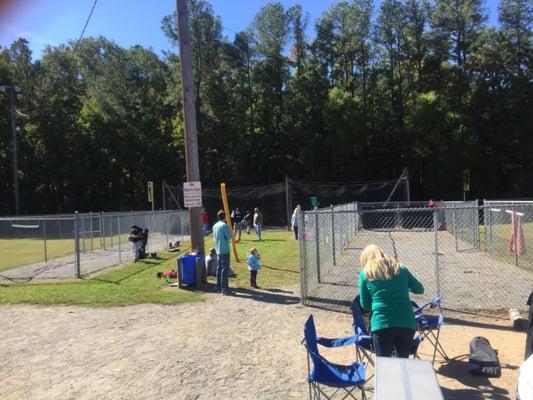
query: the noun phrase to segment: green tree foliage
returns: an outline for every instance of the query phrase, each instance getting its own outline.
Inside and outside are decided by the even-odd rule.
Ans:
[[[533,177],[533,75],[533,7],[530,0],[500,0],[498,27],[487,26],[483,0],[382,0],[376,11],[372,0],[339,1],[326,10],[314,24],[314,32],[310,34],[308,13],[299,5],[286,8],[280,3],[268,3],[259,11],[246,30],[225,37],[223,23],[206,0],[189,0],[190,22],[202,182],[211,187],[223,180],[231,186],[277,182],[286,174],[296,180],[357,181],[390,178],[408,166],[414,197],[460,198],[462,168],[471,169],[473,198],[531,197]],[[22,210],[28,212],[146,208],[145,181],[184,181],[184,131],[181,111],[180,54],[159,55],[139,46],[124,48],[100,36],[47,48],[40,59],[34,60],[26,40],[20,38],[7,48],[0,48],[0,85],[19,85],[25,97],[16,100],[18,120],[19,170]],[[0,174],[0,213],[12,213],[12,145],[8,95],[0,92]],[[163,33],[178,48],[174,14],[162,20]]]

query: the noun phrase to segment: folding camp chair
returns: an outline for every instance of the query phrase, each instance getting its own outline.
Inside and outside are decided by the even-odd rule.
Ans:
[[[356,399],[354,392],[358,389],[361,391],[361,398],[366,400],[365,390],[363,386],[365,382],[365,367],[363,363],[354,362],[350,365],[341,365],[333,363],[329,361],[319,354],[318,344],[329,348],[354,345],[354,336],[344,338],[332,339],[317,337],[313,317],[311,314],[305,324],[304,331],[304,338],[302,342],[305,346],[307,350],[308,374],[309,393],[310,399],[320,399],[322,398],[331,399],[338,393],[342,395],[342,399],[350,398]],[[333,389],[332,393],[328,394],[324,386]],[[314,364],[312,370],[310,361]]]
[[[364,361],[370,365],[374,366],[373,356],[374,352],[373,340],[371,335],[367,328],[359,302],[359,296],[357,296],[352,303],[353,326],[355,334],[356,354],[356,361]],[[413,338],[411,344],[410,353],[414,358],[418,358],[417,354],[418,348],[424,337],[420,334]]]
[[[433,352],[432,363],[434,363],[437,351],[445,360],[450,360],[446,353],[439,340],[440,332],[441,327],[444,321],[444,317],[441,306],[442,296],[437,296],[426,303],[420,306],[414,302],[412,302],[414,307],[415,319],[417,323],[417,327],[422,336],[430,342],[433,347]],[[438,308],[438,315],[425,314],[423,310],[427,308],[431,309]]]

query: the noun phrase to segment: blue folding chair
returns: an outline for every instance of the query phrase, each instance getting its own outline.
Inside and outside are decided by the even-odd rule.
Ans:
[[[373,366],[374,366],[373,354],[375,353],[372,336],[366,325],[359,301],[359,296],[357,296],[352,303],[353,326],[355,334],[356,356],[356,360],[360,362],[363,361]],[[420,334],[413,338],[410,349],[410,353],[414,358],[418,358],[417,354],[418,348],[424,337]]]
[[[432,363],[434,363],[437,351],[446,361],[450,359],[449,358],[446,353],[439,340],[441,327],[444,321],[444,317],[441,306],[442,296],[437,296],[426,303],[420,306],[416,303],[412,302],[414,307],[415,319],[417,323],[417,328],[421,334],[433,347],[433,352]],[[424,311],[427,308],[431,309],[438,308],[438,315],[425,314]]]
[[[328,348],[337,347],[349,346],[354,344],[354,336],[344,338],[332,339],[317,337],[313,317],[311,314],[305,324],[304,331],[304,338],[302,342],[305,346],[307,351],[309,395],[310,399],[322,399],[320,398],[332,399],[339,391],[344,390],[339,394],[343,395],[342,399],[350,398],[356,399],[354,392],[357,389],[361,390],[361,398],[366,400],[364,387],[365,379],[365,365],[362,363],[355,362],[350,365],[341,365],[330,362],[319,353],[318,344]],[[326,389],[320,385],[335,389],[330,394],[326,393]],[[312,361],[313,366],[312,370],[310,361]]]

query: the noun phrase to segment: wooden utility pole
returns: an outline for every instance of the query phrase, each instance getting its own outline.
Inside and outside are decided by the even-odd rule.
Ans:
[[[186,177],[188,182],[200,182],[200,177],[196,120],[196,115],[191,55],[189,27],[188,21],[187,0],[177,0],[177,14],[178,36],[179,40],[183,111],[185,126],[185,143]],[[200,218],[201,212],[201,208],[197,207],[189,208],[189,221],[191,241],[191,248],[205,254],[205,249],[201,223]]]

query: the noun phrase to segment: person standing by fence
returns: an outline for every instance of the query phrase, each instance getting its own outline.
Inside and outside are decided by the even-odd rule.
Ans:
[[[232,238],[232,233],[226,222],[226,215],[224,211],[220,210],[217,214],[218,222],[213,227],[213,234],[216,252],[218,256],[217,275],[217,290],[224,295],[229,294],[228,276],[230,261],[230,242]]]
[[[359,275],[359,281],[360,303],[363,308],[372,312],[371,321],[371,328],[376,356],[391,357],[395,350],[397,357],[408,358],[410,351],[410,347],[416,328],[413,306],[409,297],[410,291],[416,294],[423,294],[424,290],[423,286],[409,271],[405,266],[401,266],[395,258],[386,255],[378,246],[371,244],[364,249],[360,257],[360,263],[363,268]]]
[[[128,239],[132,243],[133,247],[134,259],[135,262],[139,261],[140,257],[140,252],[143,242],[143,229],[135,225],[131,225],[129,234]]]
[[[255,208],[254,210],[253,223],[256,233],[256,239],[261,242],[261,234],[263,221],[263,217],[259,210],[259,208]]]

